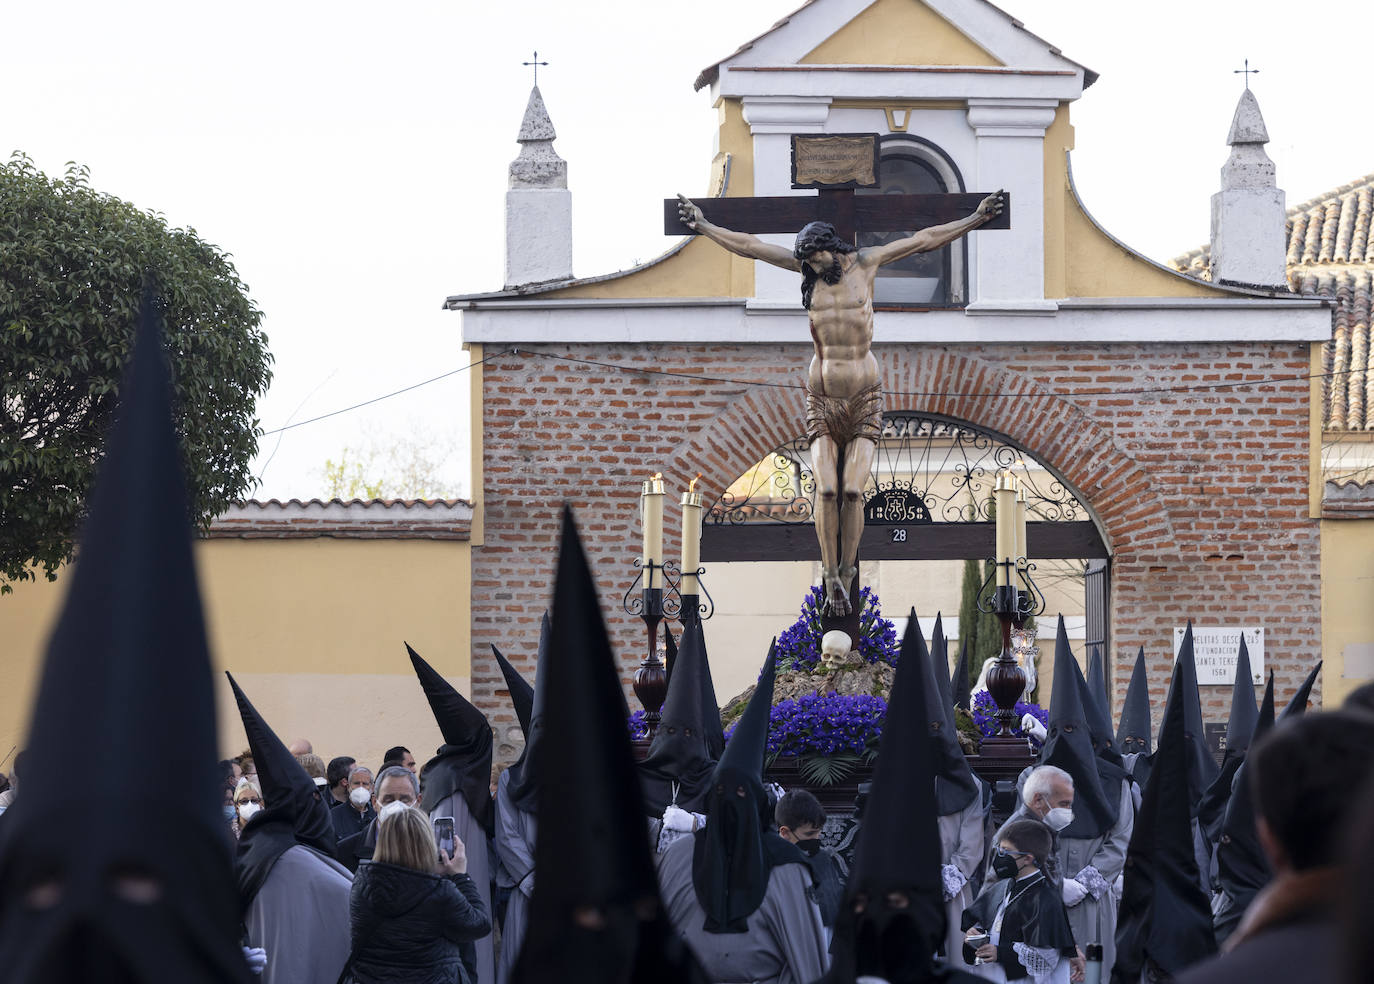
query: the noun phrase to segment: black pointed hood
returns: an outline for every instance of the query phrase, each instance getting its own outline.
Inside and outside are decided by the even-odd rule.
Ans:
[[[1175,692],[1183,702],[1183,715],[1185,736],[1187,740],[1189,762],[1187,796],[1193,816],[1197,817],[1197,811],[1204,793],[1217,776],[1218,766],[1206,744],[1196,672],[1192,626],[1189,620],[1174,667],[1174,676],[1180,678],[1180,688],[1175,688],[1171,682],[1169,701],[1173,701]],[[1166,703],[1165,714],[1170,710]]]
[[[1059,833],[1063,837],[1089,839],[1102,836],[1117,822],[1120,806],[1122,771],[1099,757],[1095,749],[1084,704],[1085,682],[1069,644],[1062,614],[1058,620],[1053,686],[1047,736],[1040,754],[1040,764],[1054,765],[1069,773],[1074,783],[1073,822]]]
[[[1141,646],[1138,653],[1127,689],[1117,733],[1117,746],[1123,754],[1138,753],[1149,756],[1153,750],[1153,731],[1147,672],[1144,653]]]
[[[935,729],[931,710],[943,702],[934,678],[941,670],[931,665],[914,611],[909,618],[892,684],[874,776],[857,837],[854,860],[836,927],[827,984],[851,984],[861,975],[907,984],[943,979],[931,963],[945,936],[946,916],[941,877],[942,858],[939,847],[936,762],[941,757],[940,728]],[[893,909],[887,905],[888,894],[904,893],[909,901],[907,908]],[[864,912],[855,914],[853,902],[858,894],[866,897]]]
[[[762,776],[776,674],[776,643],[774,639],[757,684],[713,774],[707,801],[708,824],[694,835],[693,880],[695,894],[706,915],[704,930],[714,933],[746,933],[748,918],[762,904],[772,868],[781,863],[806,862],[800,851],[771,831],[771,807],[763,786]]]
[[[1234,931],[1250,902],[1273,876],[1258,838],[1248,772],[1242,760],[1237,770],[1224,810],[1215,852],[1217,867],[1216,886],[1220,894],[1214,913],[1214,926],[1220,944]],[[1274,678],[1271,670],[1251,738],[1252,745],[1273,728],[1275,721]]]
[[[508,771],[509,775],[507,792],[515,807],[526,812],[533,813],[536,806],[537,795],[533,764],[537,760],[539,752],[539,737],[542,731],[542,715],[546,702],[548,668],[552,651],[552,631],[549,611],[545,610],[541,619],[540,639],[536,659],[536,673],[532,699],[530,704],[528,725],[525,729],[525,745],[518,760]]]
[[[251,750],[265,807],[244,825],[237,847],[235,861],[236,875],[243,906],[247,907],[261,888],[279,857],[296,844],[305,845],[332,857],[337,838],[321,790],[267,723],[232,676],[226,671]]]
[[[969,677],[968,644],[966,639],[960,639],[960,655],[951,679],[952,691],[954,706],[967,711],[971,710],[971,688]]]
[[[1081,689],[1082,701],[1095,751],[1100,758],[1118,767],[1122,767],[1122,757],[1116,745],[1110,718],[1109,706],[1106,697],[1102,658],[1097,646],[1091,648],[1089,671],[1097,676],[1097,682],[1078,674]]]
[[[510,700],[523,736],[528,741],[533,703],[534,688],[505,657],[493,643],[491,649],[503,674]]]
[[[1318,661],[1280,714],[1278,720],[1282,721],[1291,717],[1301,715],[1306,712],[1310,694],[1322,666],[1322,661]]]
[[[946,661],[942,667],[935,652],[928,652],[913,608],[910,614],[906,633],[903,639],[903,652],[909,651],[925,670],[923,692],[925,703],[923,714],[929,734],[931,767],[935,775],[935,801],[938,815],[944,816],[960,812],[980,795],[980,788],[959,745],[955,728],[952,702],[945,699],[938,682],[945,678]],[[943,648],[943,633],[935,637]],[[936,631],[941,628],[937,617]]]
[[[951,709],[951,716],[954,701],[948,653],[948,642],[943,631],[942,613],[937,613],[930,646],[930,655],[934,669],[935,682],[937,686],[941,704]]]
[[[565,508],[551,625],[559,644],[559,658],[540,670],[540,678],[560,697],[544,708],[543,723],[552,739],[543,747],[536,809],[535,882],[524,940],[511,974],[512,984],[589,984],[612,981],[628,984],[701,984],[703,976],[665,916],[645,828],[640,790],[626,724],[627,709],[617,666],[601,614],[597,590],[571,516]]]
[[[704,812],[716,761],[711,757],[707,735],[713,717],[718,727],[719,715],[715,710],[703,707],[703,688],[701,678],[706,661],[702,628],[699,623],[691,623],[684,629],[682,646],[676,660],[676,666],[661,713],[661,719],[647,756],[638,766],[644,788],[645,808],[649,816],[661,817],[669,804],[673,803],[676,786],[676,806],[691,812]]]
[[[1215,845],[1220,838],[1226,805],[1230,797],[1235,777],[1250,744],[1258,719],[1258,710],[1247,645],[1242,634],[1240,640],[1223,761],[1217,776],[1204,793],[1198,808],[1198,821],[1211,844]]]
[[[1089,663],[1086,678],[1087,687],[1094,700],[1100,707],[1105,717],[1110,719],[1110,693],[1106,678],[1104,657],[1100,647],[1094,644],[1089,650]]]
[[[492,812],[490,791],[493,748],[493,734],[485,715],[465,698],[406,642],[406,649],[445,742],[420,770],[421,801],[427,809],[433,809],[454,792],[461,792],[470,814],[480,823],[489,827]]]
[[[1116,933],[1117,957],[1111,980],[1116,984],[1133,984],[1143,979],[1142,972],[1152,965],[1172,976],[1216,952],[1210,903],[1202,891],[1194,850],[1189,804],[1176,794],[1189,779],[1192,754],[1186,731],[1188,676],[1174,673],[1155,758],[1152,780],[1145,789],[1140,810],[1136,817],[1124,869],[1124,885]]]
[[[63,577],[69,587],[47,649],[27,736],[23,791],[0,822],[0,945],[5,949],[5,981],[21,984],[111,979],[119,971],[140,984],[187,981],[244,984],[250,979],[237,942],[239,911],[233,884],[218,757],[212,673],[191,549],[192,531],[172,410],[172,394],[152,292],[146,290],[131,362],[120,391],[120,405],[92,491],[75,566]],[[136,905],[111,892],[111,877],[122,869],[160,884],[160,898]],[[130,795],[129,769],[153,765],[165,780],[153,795]],[[30,889],[47,881],[61,886],[58,902],[38,910],[23,902]]]

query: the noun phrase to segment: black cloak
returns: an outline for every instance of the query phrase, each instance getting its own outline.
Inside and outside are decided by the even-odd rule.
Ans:
[[[1121,783],[1126,777],[1124,770],[1099,756],[1095,748],[1084,703],[1086,685],[1068,642],[1062,614],[1058,621],[1052,696],[1046,740],[1040,752],[1039,764],[1056,766],[1069,773],[1074,782],[1073,822],[1058,833],[1060,837],[1090,839],[1105,835],[1117,822],[1120,808]]]
[[[239,905],[233,886],[228,828],[222,814],[224,786],[219,773],[212,674],[191,548],[192,528],[171,409],[171,387],[151,292],[146,292],[116,419],[88,502],[89,510],[61,614],[50,638],[26,742],[24,788],[0,823],[0,937],[7,983],[84,984],[91,981],[248,983],[251,979],[238,944]],[[162,782],[138,790],[130,785],[129,769],[151,767]]]
[[[1141,646],[1138,653],[1128,687],[1117,732],[1117,746],[1123,755],[1136,754],[1132,770],[1133,779],[1143,787],[1149,776],[1153,744],[1152,739],[1153,731],[1147,673],[1144,654]]]
[[[485,715],[465,698],[406,643],[406,648],[444,740],[434,756],[420,769],[421,799],[431,809],[455,792],[461,792],[471,816],[490,833],[492,828],[491,773],[493,749],[493,734]]]
[[[1104,658],[1100,646],[1094,645],[1089,650],[1089,662],[1086,678],[1088,690],[1108,718],[1110,717],[1111,696],[1106,677]]]
[[[508,767],[508,790],[520,789],[525,792],[529,806],[520,808],[533,810],[533,783],[526,783],[524,777],[538,703],[538,687],[530,685],[493,645],[492,649],[502,670],[525,742],[515,763]],[[546,657],[549,647],[551,627],[549,614],[546,609],[541,618],[540,636],[536,658],[536,674],[546,665]]]
[[[1010,943],[1021,942],[1031,947],[1057,950],[1063,958],[1075,955],[1077,948],[1062,899],[1062,889],[1041,870],[1018,880],[1003,879],[991,884],[965,911],[961,920],[965,931],[973,926],[992,927],[1008,891],[1015,893],[1003,914],[996,963],[1002,967],[1009,980],[1026,980],[1029,976]],[[966,943],[964,956],[967,963],[970,945]]]
[[[754,691],[713,774],[707,798],[708,825],[694,834],[692,877],[695,894],[706,915],[704,930],[714,933],[747,933],[747,918],[762,905],[773,867],[787,863],[806,863],[805,854],[769,829],[772,820],[770,803],[763,786],[762,775],[776,674],[774,639]]]
[[[831,965],[823,984],[853,984],[859,976],[877,977],[895,984],[975,980],[964,972],[948,968],[935,957],[945,937],[946,913],[944,904],[934,762],[943,753],[935,746],[945,718],[932,716],[931,709],[941,700],[914,611],[909,618],[892,684],[875,770],[859,831],[845,897],[836,922]],[[905,896],[906,906],[894,907],[888,903],[893,892]]]
[[[678,653],[678,644],[669,626],[665,624],[663,629],[665,653],[664,658],[665,672],[668,685],[671,686],[672,676],[675,670]]]
[[[1247,646],[1242,633],[1240,640],[1223,760],[1217,777],[1204,793],[1198,809],[1198,820],[1210,844],[1215,847],[1221,835],[1221,828],[1234,780],[1251,742],[1258,719],[1256,696]]]
[[[676,805],[689,812],[704,813],[716,762],[711,756],[707,736],[712,718],[719,727],[718,710],[702,706],[704,690],[700,679],[706,663],[706,653],[701,624],[689,623],[685,630],[675,669],[661,713],[661,720],[646,757],[639,765],[647,815],[660,818],[669,804],[674,803],[674,787],[677,786]]]
[[[1131,837],[1124,869],[1124,884],[1116,931],[1117,959],[1111,974],[1112,984],[1137,984],[1146,970],[1160,970],[1171,976],[1217,952],[1210,903],[1202,891],[1195,853],[1189,804],[1177,794],[1189,782],[1193,751],[1185,729],[1188,712],[1187,687],[1196,683],[1184,672],[1174,672],[1164,716],[1151,781],[1146,787]],[[1191,666],[1191,634],[1186,637],[1187,665]]]
[[[1219,895],[1214,914],[1214,923],[1219,939],[1229,937],[1258,892],[1272,879],[1272,872],[1258,839],[1254,806],[1250,788],[1249,773],[1243,762],[1237,772],[1226,808],[1217,849],[1217,888]],[[1311,690],[1322,665],[1319,661],[1278,717],[1279,722],[1305,713]],[[1273,677],[1271,673],[1251,741],[1252,745],[1274,725]]]
[[[1176,690],[1171,683],[1165,714],[1169,712],[1168,703],[1177,691],[1183,702],[1184,735],[1187,743],[1188,781],[1186,794],[1192,816],[1196,818],[1203,794],[1219,773],[1217,763],[1206,745],[1196,671],[1191,620],[1187,625],[1174,668],[1173,675],[1180,678],[1181,687]]]
[[[969,679],[968,645],[966,639],[960,639],[960,654],[951,679],[952,691],[954,706],[968,712],[971,707],[971,687]]]
[[[916,614],[912,609],[902,646],[911,645],[914,659],[919,659],[926,675],[923,690],[925,699],[924,718],[930,735],[929,744],[935,778],[934,784],[937,815],[944,816],[959,813],[981,795],[981,787],[959,745],[955,728],[952,703],[944,698],[938,681],[944,678],[945,665],[941,666],[935,653],[928,652],[918,623],[913,633],[911,626],[917,623]],[[936,638],[943,647],[944,640],[941,632]],[[941,627],[937,618],[937,633]]]
[[[265,806],[244,825],[237,845],[235,868],[242,906],[246,910],[265,882],[273,867],[286,851],[299,843],[332,858],[337,841],[329,809],[321,790],[266,722],[231,675],[225,672],[235,697],[257,771]]]
[[[549,703],[543,719],[552,739],[544,747],[538,791],[535,869],[538,873],[530,904],[528,928],[510,977],[512,984],[705,984],[704,976],[689,951],[671,928],[661,902],[643,815],[640,788],[626,725],[627,709],[617,666],[600,612],[598,595],[569,511],[565,509],[552,618],[561,657],[539,671],[560,699]]]

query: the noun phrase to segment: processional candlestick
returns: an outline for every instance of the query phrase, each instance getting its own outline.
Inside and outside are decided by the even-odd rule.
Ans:
[[[678,619],[684,627],[710,617],[714,610],[710,595],[702,602],[704,568],[699,565],[703,496],[694,489],[697,479],[693,479],[682,498],[682,557],[680,567],[663,561],[663,503],[666,491],[661,474],[656,474],[642,485],[640,510],[643,539],[642,556],[634,562],[639,571],[623,599],[622,608],[628,614],[642,618],[646,627],[646,654],[634,676],[632,685],[636,696],[645,709],[645,721],[651,738],[657,729],[668,686],[667,669],[658,654],[659,626],[664,619]],[[643,584],[638,596],[634,596],[636,585]]]
[[[996,555],[994,569],[980,591],[978,607],[981,612],[995,614],[1002,625],[1002,651],[989,669],[987,677],[988,691],[997,706],[998,733],[983,743],[1024,745],[1024,737],[1018,737],[1019,723],[1015,719],[1015,706],[1025,689],[1027,676],[1014,657],[1011,635],[1013,627],[1020,630],[1028,619],[1044,612],[1045,599],[1029,573],[1036,568],[1026,558],[1026,501],[1024,491],[1009,471],[998,474],[994,492],[996,519]],[[996,586],[989,596],[983,596],[995,578]]]

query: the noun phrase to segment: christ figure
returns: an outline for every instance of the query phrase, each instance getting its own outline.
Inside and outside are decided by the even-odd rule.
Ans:
[[[973,213],[962,219],[920,230],[890,243],[861,249],[839,238],[831,223],[811,222],[798,233],[794,250],[764,242],[754,235],[727,230],[706,220],[698,206],[679,194],[679,216],[684,224],[735,254],[802,273],[801,296],[809,317],[814,354],[807,373],[806,432],[810,442],[816,490],[813,510],[822,559],[822,580],[826,615],[843,616],[850,614],[848,587],[857,573],[857,551],[863,527],[862,492],[872,469],[881,432],[883,403],[878,364],[872,352],[874,278],[879,267],[913,254],[937,249],[998,216],[1005,206],[1001,190],[985,198]]]

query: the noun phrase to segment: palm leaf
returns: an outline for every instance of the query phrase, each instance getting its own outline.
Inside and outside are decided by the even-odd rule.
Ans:
[[[801,757],[798,762],[799,773],[809,785],[828,786],[840,782],[849,776],[860,762],[860,756],[852,752],[841,752],[827,756],[815,755]]]

